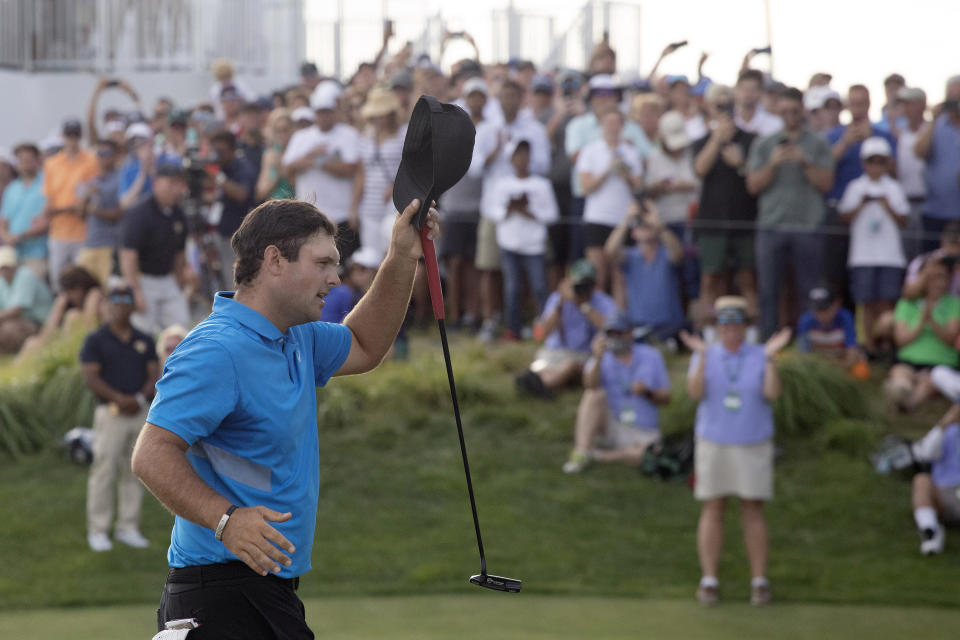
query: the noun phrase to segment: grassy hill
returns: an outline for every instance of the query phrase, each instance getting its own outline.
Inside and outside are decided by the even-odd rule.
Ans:
[[[625,466],[591,467],[581,475],[567,476],[559,472],[570,446],[578,393],[570,391],[551,403],[517,396],[511,377],[530,360],[535,345],[484,346],[457,336],[452,347],[469,454],[490,572],[523,579],[525,593],[692,599],[698,576],[694,532],[699,508],[685,482],[656,482]],[[465,582],[478,568],[475,541],[442,359],[433,333],[415,338],[409,363],[389,363],[367,376],[334,380],[319,394],[321,495],[312,571],[302,580],[301,596],[454,594],[474,589]],[[960,592],[953,587],[960,568],[960,544],[948,534],[947,553],[937,558],[920,557],[909,505],[909,484],[903,478],[875,476],[864,455],[880,433],[890,430],[919,436],[946,406],[943,402],[908,420],[883,412],[877,382],[853,383],[800,358],[783,362],[788,398],[777,409],[781,457],[777,463],[776,498],[770,505],[771,555],[769,575],[779,602],[960,606]],[[123,548],[97,555],[86,548],[84,524],[85,469],[69,464],[50,446],[17,460],[0,457],[0,610],[42,607],[156,602],[164,578],[166,544],[172,519],[150,495],[145,498],[143,529],[154,545],[144,552]],[[746,601],[749,577],[735,508],[728,515],[727,546],[721,568],[722,596],[726,601]],[[665,431],[690,429],[693,406],[681,397],[686,358],[672,358],[675,403],[664,414]],[[65,358],[49,375],[67,377],[72,366]],[[40,412],[65,410],[50,396]]]

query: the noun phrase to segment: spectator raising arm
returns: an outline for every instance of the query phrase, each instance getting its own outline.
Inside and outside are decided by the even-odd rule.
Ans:
[[[139,258],[137,251],[133,249],[121,248],[119,252],[119,259],[122,277],[134,292],[134,305],[136,311],[142,313],[146,311],[146,301],[144,296],[140,279]]]

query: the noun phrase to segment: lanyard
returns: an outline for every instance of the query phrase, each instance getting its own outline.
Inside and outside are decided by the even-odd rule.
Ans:
[[[732,354],[728,355],[724,354],[723,359],[723,370],[731,387],[737,384],[742,371],[744,357],[742,352],[735,355]],[[735,367],[730,367],[730,360],[735,360]]]

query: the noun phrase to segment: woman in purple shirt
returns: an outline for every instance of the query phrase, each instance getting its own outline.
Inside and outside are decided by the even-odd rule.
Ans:
[[[745,344],[747,302],[744,298],[725,296],[716,301],[719,343],[708,346],[699,338],[683,332],[681,338],[693,353],[687,383],[688,394],[699,403],[696,419],[695,476],[695,497],[703,503],[698,528],[698,551],[702,572],[697,598],[702,604],[716,604],[718,590],[717,571],[723,540],[724,512],[728,496],[739,498],[746,546],[751,569],[751,604],[762,605],[770,602],[770,586],[765,576],[768,545],[763,503],[773,495],[773,415],[770,403],[781,393],[781,383],[772,357],[790,341],[791,330],[786,328],[773,335],[764,346]]]

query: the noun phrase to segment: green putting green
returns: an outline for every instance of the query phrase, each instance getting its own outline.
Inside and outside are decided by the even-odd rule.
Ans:
[[[816,638],[867,638],[881,640],[888,638],[953,638],[960,622],[960,611],[926,608],[847,606],[812,604],[784,604],[756,610],[741,602],[729,602],[708,610],[691,601],[493,594],[477,590],[467,595],[443,596],[328,598],[306,600],[307,618],[317,637],[347,640],[374,638],[411,639],[535,639],[592,638],[615,639],[660,638],[777,638],[781,640]],[[134,606],[36,610],[0,613],[0,638],[99,640],[107,638],[148,639],[155,633],[153,606]]]

